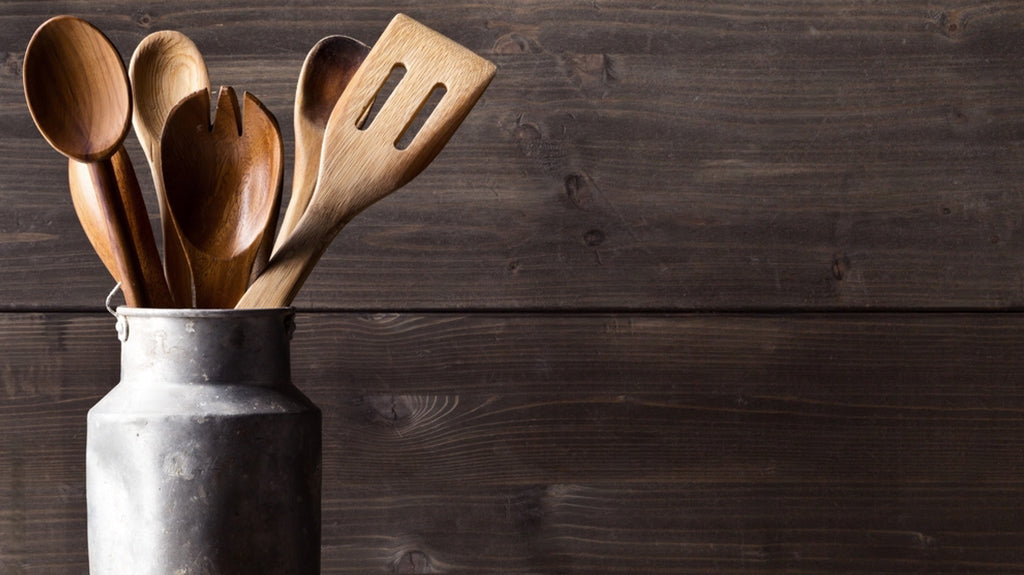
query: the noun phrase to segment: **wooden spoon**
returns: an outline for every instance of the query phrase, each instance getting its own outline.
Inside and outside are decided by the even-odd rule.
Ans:
[[[88,22],[69,16],[58,16],[43,23],[33,35],[26,50],[23,71],[24,88],[29,109],[37,127],[45,139],[58,151],[68,157],[88,164],[89,175],[95,189],[96,208],[108,224],[108,243],[127,304],[133,307],[161,305],[159,284],[148,285],[136,246],[132,242],[134,226],[148,225],[148,219],[131,220],[120,196],[133,190],[119,190],[117,176],[110,158],[122,145],[130,125],[132,103],[127,74],[120,56],[108,38]]]
[[[320,40],[309,52],[304,62],[297,85],[294,108],[295,153],[293,179],[289,202],[278,233],[275,248],[280,247],[295,227],[305,211],[316,184],[324,132],[332,110],[354,74],[370,50],[368,46],[354,39],[344,36],[329,36]]]
[[[294,231],[272,258],[267,268],[250,287],[236,307],[241,308],[269,308],[289,305],[321,256],[340,229],[362,210],[408,182],[423,170],[441,150],[487,87],[496,70],[494,65],[451,40],[399,13],[391,22],[359,68],[332,111],[325,131],[317,185],[308,207]],[[447,91],[410,143],[399,150],[399,143],[431,94],[440,86]],[[367,111],[392,71],[399,66],[406,68],[403,78],[368,125],[364,124]]]
[[[120,196],[131,224],[130,229],[133,244],[142,256],[140,260],[145,281],[155,307],[173,307],[173,302],[159,264],[159,255],[135,172],[128,153],[122,145],[111,159]],[[112,277],[120,282],[117,260],[109,240],[109,223],[100,208],[99,193],[91,176],[90,165],[73,159],[69,159],[69,183],[73,204],[84,231],[91,244]]]
[[[200,51],[188,37],[176,31],[166,30],[152,33],[145,37],[133,53],[129,66],[129,71],[134,99],[133,125],[150,167],[158,200],[163,234],[164,267],[174,300],[181,306],[190,306],[192,301],[192,278],[179,236],[167,211],[166,198],[161,168],[160,139],[168,115],[173,107],[184,98],[200,90],[210,88],[208,71]]]
[[[220,91],[214,122],[210,124],[210,92],[202,90],[184,99],[169,114],[161,140],[161,162],[169,212],[182,240],[182,245],[191,270],[195,291],[195,306],[202,308],[232,308],[247,288],[253,262],[277,203],[283,165],[283,145],[276,120],[253,95],[245,92],[242,114],[233,89],[224,86]]]

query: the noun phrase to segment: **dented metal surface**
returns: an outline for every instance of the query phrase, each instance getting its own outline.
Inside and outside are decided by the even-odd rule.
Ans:
[[[303,575],[319,573],[321,458],[321,411],[292,384],[290,374],[289,344],[294,327],[293,310],[166,310],[118,308],[117,330],[122,343],[121,382],[88,412],[87,481],[90,574],[179,575],[250,573]]]

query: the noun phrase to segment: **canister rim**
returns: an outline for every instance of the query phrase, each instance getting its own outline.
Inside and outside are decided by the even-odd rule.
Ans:
[[[238,318],[294,315],[295,307],[243,309],[211,309],[189,308],[152,308],[117,306],[115,315],[129,317],[155,317],[178,318]]]

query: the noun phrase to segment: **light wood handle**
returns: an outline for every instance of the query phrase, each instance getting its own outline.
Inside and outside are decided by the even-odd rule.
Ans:
[[[281,307],[289,305],[327,247],[343,226],[364,209],[407,183],[424,169],[440,151],[484,91],[495,73],[495,66],[464,47],[401,14],[393,19],[353,76],[331,113],[324,136],[317,186],[306,212],[291,236],[272,258],[267,269],[250,287],[236,307],[241,308]],[[408,146],[400,149],[397,143],[438,85],[445,88],[444,95]],[[364,126],[362,120],[389,75],[398,66],[406,67],[406,73],[369,124]]]
[[[334,223],[326,221],[321,213],[307,211],[289,237],[272,256],[267,266],[249,287],[235,307],[239,309],[252,309],[285,307],[289,306],[342,225],[331,233],[323,233]]]

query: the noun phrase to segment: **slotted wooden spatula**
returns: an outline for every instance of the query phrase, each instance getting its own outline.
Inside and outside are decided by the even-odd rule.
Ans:
[[[446,37],[400,14],[392,20],[355,74],[333,110],[325,131],[317,186],[306,212],[288,240],[278,249],[265,270],[252,284],[239,302],[236,308],[268,308],[289,306],[319,259],[341,228],[362,210],[410,181],[436,157],[487,87],[496,70],[494,65]],[[404,76],[373,118],[367,120],[367,113],[380,94],[381,87],[396,68],[405,68]],[[409,144],[406,132],[433,92],[443,88],[444,94]]]

